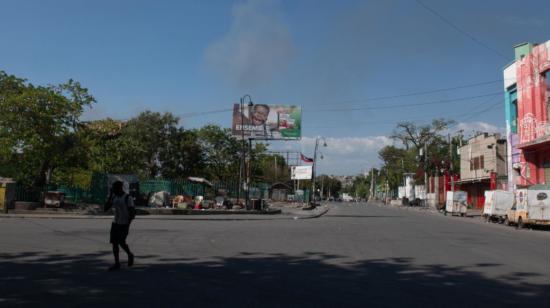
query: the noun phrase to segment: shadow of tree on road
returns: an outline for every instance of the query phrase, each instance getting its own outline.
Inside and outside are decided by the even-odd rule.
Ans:
[[[124,268],[118,272],[107,272],[110,250],[96,253],[72,255],[26,252],[14,254],[0,253],[0,306],[29,305],[49,305],[103,307],[107,306],[128,307],[132,306],[151,307],[163,306],[190,307],[334,307],[401,306],[444,307],[526,305],[530,307],[547,307],[550,300],[550,284],[530,284],[525,280],[537,273],[512,273],[498,279],[487,278],[474,269],[481,267],[497,267],[502,265],[481,263],[466,267],[455,267],[438,264],[417,266],[411,258],[375,259],[352,262],[338,262],[343,256],[313,252],[307,252],[298,256],[279,254],[256,254],[248,252],[232,257],[214,257],[204,260],[156,256],[138,256],[136,267],[130,269]]]

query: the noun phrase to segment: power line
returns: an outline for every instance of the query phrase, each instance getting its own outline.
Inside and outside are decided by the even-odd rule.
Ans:
[[[222,109],[214,110],[199,112],[194,112],[184,113],[177,116],[180,116],[186,118],[200,116],[204,115],[222,113],[229,112],[233,111],[232,107],[231,109]]]
[[[504,59],[508,61],[510,57],[507,57],[500,52],[484,43],[475,37],[471,34],[462,29],[448,19],[443,16],[435,10],[425,4],[419,0],[415,0],[417,4],[418,4],[426,10],[436,16],[442,21],[477,44],[494,53]]]
[[[392,99],[405,97],[416,96],[444,92],[453,90],[457,90],[474,87],[502,82],[503,82],[503,78],[498,80],[488,81],[457,86],[454,87],[442,88],[432,90],[420,91],[394,95],[374,97],[370,98],[358,99],[342,100],[337,103],[364,102],[369,101],[375,101]],[[328,104],[327,102],[323,104]]]
[[[391,109],[398,108],[411,107],[427,105],[441,104],[445,104],[460,101],[470,100],[485,97],[494,96],[502,94],[502,92],[494,92],[491,93],[480,95],[451,99],[426,102],[419,103],[405,104],[394,105],[380,106],[354,107],[344,108],[337,108],[321,109],[311,110],[308,112],[334,112],[347,111],[368,110]]]
[[[413,92],[386,96],[373,97],[369,98],[357,99],[341,100],[337,102],[324,103],[321,105],[325,105],[338,103],[367,102],[385,100],[407,97],[424,95],[449,91],[469,88],[498,83],[503,81],[503,79],[496,80],[486,81],[456,86],[431,90]],[[212,114],[230,112],[234,109],[218,109],[214,110],[199,112],[193,112],[185,113],[178,115],[184,118],[188,118],[195,117]]]
[[[473,110],[465,113],[459,114],[452,120],[457,120],[464,121],[472,118],[475,116],[483,114],[503,103],[499,100],[483,109],[476,108]],[[361,126],[378,125],[389,124],[393,125],[395,124],[388,121],[379,122],[365,121],[360,122],[346,123],[355,126]],[[427,117],[425,116],[420,117],[408,118],[405,120],[412,120],[416,121],[431,120],[438,117],[436,115]],[[342,125],[314,125],[310,126],[306,125],[303,127],[312,128],[329,128],[342,127]],[[461,123],[456,123],[451,125],[447,128],[455,127]],[[489,102],[489,100],[480,104],[483,107],[484,104]]]

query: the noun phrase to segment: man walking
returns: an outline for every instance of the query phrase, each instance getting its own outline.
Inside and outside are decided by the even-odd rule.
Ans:
[[[119,270],[120,268],[119,253],[119,246],[125,251],[128,257],[128,266],[131,267],[134,262],[134,256],[131,252],[129,247],[126,242],[126,239],[128,235],[130,223],[133,218],[135,211],[133,200],[129,195],[124,192],[123,187],[123,182],[119,181],[113,182],[113,185],[104,211],[110,210],[111,206],[114,210],[114,218],[111,226],[110,235],[110,243],[112,244],[112,248],[115,261],[115,264],[109,268],[110,271]]]

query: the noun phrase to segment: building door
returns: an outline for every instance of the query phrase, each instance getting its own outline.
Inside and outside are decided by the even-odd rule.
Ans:
[[[546,161],[543,165],[544,171],[544,175],[545,183],[546,185],[550,185],[550,161]]]

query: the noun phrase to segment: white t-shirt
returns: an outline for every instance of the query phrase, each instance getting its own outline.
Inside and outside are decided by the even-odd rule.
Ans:
[[[112,199],[112,206],[114,210],[114,214],[113,222],[117,224],[129,224],[130,222],[128,207],[134,207],[133,198],[126,194],[120,196],[114,195]],[[128,196],[127,200],[128,200],[126,205],[126,196]]]

